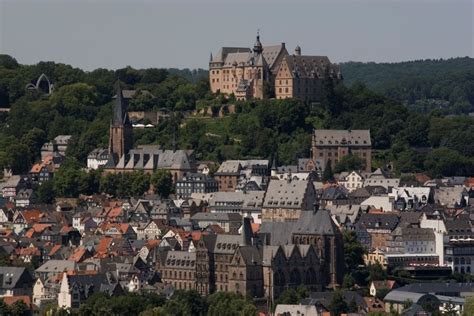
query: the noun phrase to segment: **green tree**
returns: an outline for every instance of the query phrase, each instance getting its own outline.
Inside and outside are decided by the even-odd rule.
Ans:
[[[335,165],[334,170],[335,173],[339,173],[345,171],[361,170],[361,169],[365,167],[362,159],[352,154],[348,154],[340,159],[338,163]]]
[[[207,305],[205,300],[198,292],[193,290],[187,291],[177,290],[173,295],[170,301],[168,301],[165,305],[166,308],[168,304],[172,304],[174,308],[167,308],[170,310],[175,312],[175,315],[205,315],[207,311]]]
[[[30,310],[23,300],[19,300],[15,302],[8,308],[9,310],[9,315],[14,316],[29,316],[30,314]]]
[[[474,315],[474,297],[467,297],[465,301],[464,307],[463,316],[469,316]]]
[[[119,175],[111,173],[107,173],[101,177],[100,180],[100,184],[99,188],[100,192],[102,192],[111,195],[117,195],[117,193],[119,182]]]
[[[256,308],[249,299],[245,298],[238,294],[232,293],[220,292],[216,292],[216,293],[209,295],[206,300],[208,305],[208,311],[207,315],[212,316],[225,315],[238,316],[242,315],[243,316],[254,316],[257,312]]]
[[[381,280],[386,280],[387,278],[387,273],[381,264],[377,262],[377,263],[369,265],[368,267],[369,273],[369,282]]]
[[[26,174],[29,170],[31,164],[30,159],[30,153],[29,149],[26,145],[19,143],[11,143],[6,149],[3,155],[0,156],[0,164],[4,166],[12,169],[13,174]]]
[[[358,312],[359,309],[354,297],[353,297],[349,303],[347,307],[347,312],[350,313],[354,313]]]
[[[56,91],[55,91],[51,97],[51,103],[55,109],[56,109],[63,115],[79,117],[92,120],[97,112],[98,108],[96,106],[98,102],[99,98],[97,91],[94,86],[83,83],[73,83],[75,84],[66,85],[61,87]]]
[[[348,305],[345,300],[344,297],[343,292],[339,290],[336,290],[333,295],[332,299],[329,305],[328,306],[329,311],[330,311],[332,316],[338,316],[342,313],[347,313],[348,311]]]
[[[367,252],[367,249],[357,240],[357,236],[355,231],[348,230],[344,230],[343,234],[344,246],[344,257],[345,261],[346,271],[351,271],[355,269],[360,265],[364,265],[364,256]]]
[[[22,143],[28,147],[29,151],[29,161],[33,162],[40,157],[40,150],[42,146],[46,141],[46,134],[44,130],[34,127],[36,128],[34,128],[30,130],[22,137],[21,142]]]
[[[331,164],[331,160],[328,160],[326,164],[324,169],[322,178],[323,182],[329,182],[334,180],[334,177]]]
[[[75,159],[69,158],[63,163],[59,169],[55,174],[53,186],[56,197],[78,197],[79,193],[79,182],[82,177],[82,172],[79,164]]]
[[[149,175],[142,172],[137,171],[137,172],[132,173],[132,181],[130,190],[131,190],[132,195],[139,196],[143,195],[150,187],[150,177]]]
[[[151,184],[152,184],[155,191],[157,193],[162,197],[167,198],[172,191],[173,189],[173,183],[172,176],[170,172],[166,170],[161,169],[153,173],[150,180]]]
[[[345,289],[352,289],[354,287],[355,283],[355,281],[351,273],[346,273],[344,276],[342,287]]]
[[[7,69],[14,69],[19,67],[19,65],[15,58],[5,54],[0,54],[0,67],[3,67]]]
[[[50,204],[54,201],[55,195],[54,186],[54,182],[52,181],[45,181],[38,187],[37,192],[38,200],[42,203]]]

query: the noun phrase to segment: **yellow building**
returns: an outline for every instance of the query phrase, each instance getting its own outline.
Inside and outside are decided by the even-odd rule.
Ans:
[[[299,45],[295,50],[295,54],[285,56],[282,60],[278,69],[275,80],[275,94],[277,99],[294,98],[298,98],[306,102],[320,102],[322,93],[323,82],[327,79],[333,80],[336,85],[342,78],[338,65],[332,65],[327,56],[302,56]]]
[[[342,78],[338,66],[331,64],[328,58],[324,56],[301,56],[301,47],[296,47],[294,55],[289,55],[284,42],[279,45],[267,46],[262,45],[258,33],[253,49],[242,47],[222,47],[218,54],[210,57],[209,68],[210,87],[213,93],[233,94],[238,99],[259,99],[276,97],[280,99],[285,98],[299,98],[307,102],[316,102],[320,101],[322,82],[328,78],[338,83]]]

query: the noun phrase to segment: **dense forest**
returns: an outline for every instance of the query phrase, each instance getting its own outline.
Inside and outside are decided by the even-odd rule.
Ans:
[[[474,59],[468,57],[443,60],[421,60],[397,63],[366,63],[354,62],[342,63],[341,67],[345,82],[349,86],[356,82],[365,83],[370,89],[400,101],[416,111],[427,114],[433,110],[437,110],[444,114],[457,114],[474,112]]]
[[[114,86],[119,79],[123,89],[146,90],[151,93],[136,93],[130,102],[130,110],[150,110],[167,109],[171,116],[151,128],[134,129],[134,144],[158,144],[171,149],[174,143],[181,148],[194,148],[198,159],[220,161],[231,159],[255,157],[270,158],[276,156],[281,164],[294,164],[297,158],[309,157],[311,132],[315,128],[333,128],[370,129],[375,153],[373,167],[392,166],[397,173],[428,172],[431,176],[474,175],[474,118],[464,115],[445,116],[442,111],[432,110],[427,113],[417,111],[397,98],[376,91],[380,89],[372,83],[365,85],[357,82],[336,86],[329,83],[324,86],[322,104],[309,106],[298,100],[270,100],[241,102],[210,94],[206,71],[151,69],[138,70],[128,67],[114,71],[103,69],[86,72],[68,65],[50,62],[42,62],[35,65],[20,65],[10,56],[0,55],[0,107],[10,108],[10,112],[0,112],[0,167],[11,167],[15,173],[25,173],[39,157],[42,144],[58,135],[69,134],[73,136],[67,155],[75,161],[64,165],[77,169],[85,165],[87,154],[95,148],[107,146],[109,124],[113,106]],[[189,114],[202,104],[214,107],[224,103],[236,104],[236,113],[220,118],[212,118]],[[48,96],[40,87],[39,91],[24,88],[29,83],[34,83],[43,72],[54,84],[54,92]],[[435,75],[447,79],[450,67],[440,67]],[[351,78],[351,69],[345,77]],[[76,174],[64,171],[58,174]],[[451,85],[461,84],[454,80]],[[339,171],[345,168],[336,165]]]

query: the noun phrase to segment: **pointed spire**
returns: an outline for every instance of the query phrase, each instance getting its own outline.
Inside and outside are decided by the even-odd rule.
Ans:
[[[263,47],[260,41],[260,37],[259,30],[257,30],[256,43],[255,41],[254,47],[253,49],[254,53],[261,54],[263,50]]]
[[[213,58],[212,51],[210,54],[210,60],[208,61],[212,62]]]
[[[252,239],[252,234],[253,236],[251,225],[251,218],[247,216],[244,216],[243,218],[242,229],[242,238],[240,246],[247,246],[251,245]]]
[[[120,84],[120,81],[117,81],[116,86],[116,103],[114,109],[113,119],[112,124],[115,125],[120,125],[124,124],[125,105],[124,103],[122,91]]]

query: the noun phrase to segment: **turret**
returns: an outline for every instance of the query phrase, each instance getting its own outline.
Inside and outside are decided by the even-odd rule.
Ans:
[[[261,54],[263,51],[263,47],[260,41],[259,31],[258,33],[257,31],[256,41],[254,45],[253,51],[257,54]]]
[[[299,45],[297,45],[295,49],[295,55],[297,56],[301,56],[301,49]]]

